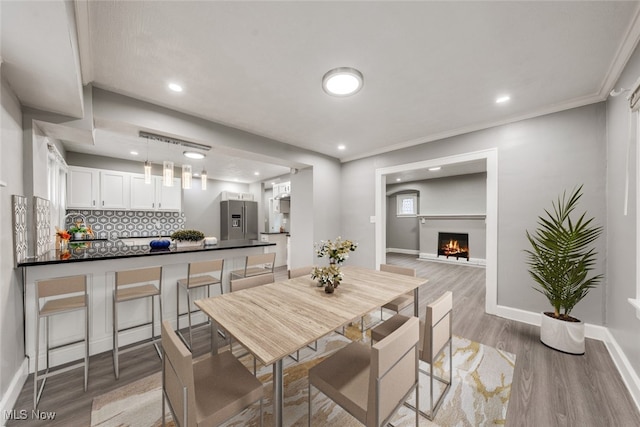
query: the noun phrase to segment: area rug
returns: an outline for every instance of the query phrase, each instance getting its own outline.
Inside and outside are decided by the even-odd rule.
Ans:
[[[454,336],[452,347],[453,355],[453,382],[433,423],[420,416],[420,426],[492,426],[505,424],[515,362],[515,355],[463,338]],[[158,373],[95,398],[92,405],[91,427],[150,427],[161,426],[161,377]],[[300,363],[287,358],[284,363],[284,424],[288,426],[306,426],[308,402],[307,373],[310,368],[350,342],[349,337],[368,341],[368,336],[362,337],[357,324],[347,329],[346,337],[336,333],[319,341],[317,353],[307,347],[300,351]],[[312,388],[312,426],[360,426],[359,422],[321,393]],[[259,367],[258,377],[265,385],[264,418],[265,425],[273,425],[273,413],[271,405],[272,387],[272,367]],[[234,427],[259,425],[259,405],[256,404],[226,422],[223,426]],[[394,426],[414,426],[415,414],[410,408],[402,407],[391,421]],[[420,384],[420,405],[422,409],[428,408],[429,390],[429,377],[421,373]],[[448,354],[434,364],[434,370],[443,376],[448,374]],[[249,367],[253,367],[251,356],[240,358]],[[167,415],[167,425],[173,426],[171,415]],[[428,370],[428,365],[420,361],[422,369]],[[242,352],[239,346],[234,346],[234,351]]]

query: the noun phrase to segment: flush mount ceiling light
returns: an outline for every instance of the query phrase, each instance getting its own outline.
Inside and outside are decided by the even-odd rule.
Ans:
[[[168,86],[169,89],[175,92],[182,92],[183,90],[182,86],[178,84],[174,83],[169,83]]]
[[[502,103],[504,103],[510,100],[510,96],[506,95],[505,95],[497,98],[495,102],[499,104]]]
[[[428,168],[428,170],[434,172],[432,171],[437,171],[441,170],[441,167],[437,166],[439,167],[434,167]]]
[[[329,94],[335,96],[348,96],[356,93],[363,87],[363,74],[354,68],[346,67],[341,67],[330,70],[323,76],[322,83],[323,89]]]
[[[183,154],[185,157],[193,159],[201,159],[205,158],[205,155],[202,153],[191,151],[184,151]]]

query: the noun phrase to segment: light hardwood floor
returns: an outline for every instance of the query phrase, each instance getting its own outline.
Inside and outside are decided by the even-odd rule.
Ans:
[[[429,283],[420,291],[420,311],[423,316],[426,304],[448,289],[454,292],[454,312],[453,333],[516,354],[517,359],[507,417],[507,426],[631,427],[640,425],[640,415],[622,381],[603,343],[587,339],[585,356],[570,356],[547,348],[539,342],[539,328],[489,315],[484,313],[484,292],[485,270],[482,268],[416,260],[412,255],[388,254],[387,263],[417,268],[418,276],[429,278]],[[148,347],[122,355],[120,363],[120,379],[116,381],[113,372],[111,353],[104,353],[91,357],[89,388],[86,393],[82,391],[82,369],[77,369],[49,379],[39,406],[40,411],[56,411],[56,420],[47,422],[28,419],[23,421],[8,421],[8,426],[89,426],[93,398],[160,370],[160,362],[154,350]],[[16,411],[26,409],[31,415],[33,390],[30,375],[15,406]],[[203,327],[195,334],[195,355],[204,354],[209,348],[208,331]],[[280,269],[276,274],[276,280],[286,279],[286,271]]]

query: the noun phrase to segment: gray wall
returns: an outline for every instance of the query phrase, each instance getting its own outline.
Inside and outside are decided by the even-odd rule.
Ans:
[[[600,103],[454,137],[346,163],[342,168],[343,234],[359,242],[360,246],[349,262],[374,268],[375,256],[375,229],[367,219],[375,213],[375,169],[498,147],[498,270],[497,274],[498,304],[535,312],[548,309],[549,305],[544,297],[532,289],[533,283],[528,274],[523,251],[528,245],[524,230],[535,228],[537,216],[565,189],[571,190],[575,185],[584,184],[584,195],[580,208],[588,210],[590,215],[595,216],[599,224],[606,225],[605,162],[606,155],[605,142],[605,103]],[[586,322],[603,325],[606,284],[591,292],[572,313]],[[604,272],[605,238],[597,243],[598,257],[597,272]]]
[[[23,175],[23,148],[22,115],[19,102],[2,74],[1,79],[0,102],[1,106],[0,125],[1,129],[0,142],[1,146],[0,167],[0,180],[6,183],[8,187],[0,187],[0,233],[3,237],[0,241],[0,344],[0,396],[0,400],[4,400],[11,382],[19,371],[24,359],[22,311],[22,288],[20,271],[14,268],[12,210],[11,195],[25,195],[25,189]],[[0,410],[8,410],[12,408],[0,408]]]
[[[482,214],[486,213],[486,173],[473,174],[463,175],[426,180],[417,182],[420,190],[420,213],[428,215],[457,214]]]
[[[396,217],[396,195],[402,192],[413,191],[418,192],[419,214],[432,215],[461,214],[486,214],[486,173],[471,174],[416,181],[405,183],[387,185],[387,228],[386,232],[387,248],[393,248],[417,250],[421,253],[436,254],[438,231],[461,232],[470,234],[470,245],[472,249],[471,258],[486,259],[486,243],[485,220],[477,220],[427,219],[423,223],[417,218]]]
[[[397,217],[397,201],[398,195],[403,193],[396,193],[387,197],[387,213],[386,236],[387,249],[400,249],[418,252],[420,243],[418,217]]]
[[[640,320],[636,316],[634,308],[628,303],[627,298],[636,298],[637,264],[636,242],[638,238],[637,210],[638,172],[637,155],[638,141],[631,145],[629,203],[628,215],[624,216],[623,212],[625,187],[625,171],[628,141],[629,109],[625,94],[615,98],[609,97],[607,101],[607,220],[607,326],[637,373],[640,374]],[[631,88],[640,75],[640,49],[636,49],[615,87]],[[634,124],[638,126],[638,121],[634,118]]]

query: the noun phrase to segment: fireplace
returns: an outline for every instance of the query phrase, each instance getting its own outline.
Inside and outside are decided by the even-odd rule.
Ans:
[[[438,247],[437,252],[438,256],[444,256],[448,259],[450,257],[455,257],[456,259],[465,258],[469,261],[469,235],[466,233],[458,233],[438,232]]]

